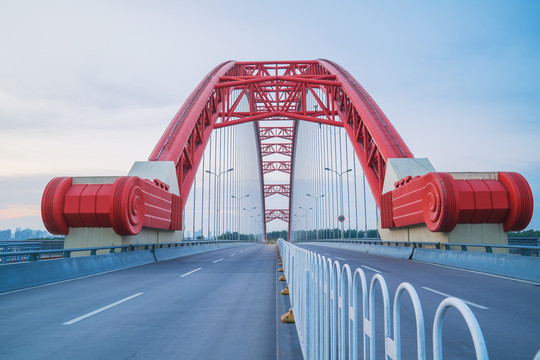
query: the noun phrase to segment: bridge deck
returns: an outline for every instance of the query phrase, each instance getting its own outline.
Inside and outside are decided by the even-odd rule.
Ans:
[[[251,245],[235,247],[56,284],[2,295],[0,301],[2,312],[0,319],[0,359],[76,358],[81,359],[179,359],[276,359],[277,350],[276,337],[276,264],[276,246]]]

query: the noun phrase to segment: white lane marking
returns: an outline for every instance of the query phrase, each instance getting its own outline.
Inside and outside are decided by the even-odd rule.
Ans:
[[[198,268],[182,275],[180,275],[180,277],[184,277],[189,275],[193,273],[202,269],[203,268]]]
[[[324,253],[325,255],[330,256],[330,254],[326,253]]]
[[[224,258],[219,259],[212,262],[214,263],[217,263],[224,260]]]
[[[234,254],[229,255],[229,257],[235,256],[236,254],[237,253],[232,253]]]
[[[451,269],[478,274],[494,277],[519,282],[525,283],[533,285],[540,285],[540,283],[531,281],[513,278],[505,276],[487,273],[473,270],[463,269],[455,267],[444,265],[432,263],[429,263],[416,260],[408,260],[418,263],[437,266],[446,268]]]
[[[63,323],[62,325],[70,325],[85,319],[89,317],[97,314],[108,309],[118,305],[122,303],[144,294],[145,293],[141,292],[125,298],[116,302],[98,309],[86,314]]]
[[[424,289],[431,292],[441,295],[445,297],[452,297],[454,296],[435,290],[428,287],[421,287]],[[489,308],[478,304],[461,299],[464,302],[469,305],[476,307],[480,309],[489,309]]]
[[[373,271],[378,273],[382,273],[382,272],[373,268],[363,265],[360,265],[365,268]]]
[[[334,258],[339,259],[345,261],[346,261],[348,260],[340,257],[335,256],[337,257]]]

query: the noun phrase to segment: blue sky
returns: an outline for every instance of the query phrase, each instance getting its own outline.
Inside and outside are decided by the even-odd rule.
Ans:
[[[540,229],[540,144],[540,3],[536,1],[453,1],[444,3],[429,1],[276,1],[270,2],[222,1],[102,1],[84,2],[62,1],[19,1],[0,3],[0,167],[0,229],[20,227],[42,228],[39,212],[42,189],[51,177],[62,175],[125,175],[134,161],[146,159],[177,109],[205,74],[218,63],[230,59],[247,60],[332,59],[348,70],[372,95],[417,157],[428,157],[438,171],[514,171],[522,173],[529,181],[535,195],[535,214],[530,227]]]

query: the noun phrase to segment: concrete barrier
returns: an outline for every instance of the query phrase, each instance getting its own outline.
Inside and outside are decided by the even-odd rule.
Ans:
[[[494,253],[489,253],[449,250],[424,249],[418,248],[393,246],[330,242],[322,242],[316,244],[329,247],[338,248],[361,252],[370,254],[403,259],[411,259],[424,262],[449,266],[510,277],[537,282],[540,282],[540,258],[536,257]]]
[[[224,243],[223,244],[201,245],[185,245],[180,247],[164,248],[152,250],[145,250],[131,251],[113,254],[108,254],[36,261],[0,265],[0,293],[67,280],[94,274],[152,263],[158,261],[163,261],[181,257],[234,246],[248,246],[254,244]]]
[[[412,259],[420,261],[455,267],[465,269],[483,272],[526,280],[540,282],[540,258],[534,257],[505,254],[471,252],[448,250],[420,249],[415,249]]]
[[[144,250],[114,254],[110,254],[57,259],[0,265],[0,292],[4,292],[71,279],[113,270],[146,264],[155,262],[154,256],[150,250]]]
[[[397,246],[379,245],[359,244],[349,243],[327,242],[321,242],[316,244],[335,248],[339,248],[344,249],[366,253],[376,255],[385,256],[402,259],[410,259],[412,255],[413,251],[413,247],[403,247]]]
[[[177,258],[185,256],[192,255],[215,250],[236,246],[242,246],[253,245],[249,243],[248,244],[228,243],[222,243],[220,244],[202,245],[184,246],[171,248],[167,248],[155,249],[154,252],[156,261],[163,261]]]

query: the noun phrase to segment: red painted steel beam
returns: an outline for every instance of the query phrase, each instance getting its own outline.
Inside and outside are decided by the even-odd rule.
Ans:
[[[377,203],[380,208],[380,197],[383,185],[387,158],[412,158],[413,156],[411,152],[386,116],[371,97],[354,78],[351,74],[338,65],[328,60],[320,60],[321,66],[327,71],[335,75],[342,86],[338,91],[327,91],[336,105],[355,150],[357,156],[365,174],[372,192]]]
[[[261,113],[257,115],[252,116],[248,116],[238,120],[231,120],[227,122],[223,123],[216,123],[213,128],[219,128],[260,120],[290,120],[294,119],[298,120],[302,120],[315,123],[340,127],[345,125],[341,122],[335,121],[322,118],[318,118],[313,116],[307,116],[293,112],[288,113],[276,111],[276,112],[265,113]]]
[[[177,113],[149,157],[149,161],[174,161],[176,167],[182,205],[182,209],[184,208],[196,171],[218,115],[218,109],[222,101],[215,92],[214,87],[220,76],[224,75],[234,66],[234,62],[230,61],[221,64],[211,71],[190,96]]]

